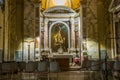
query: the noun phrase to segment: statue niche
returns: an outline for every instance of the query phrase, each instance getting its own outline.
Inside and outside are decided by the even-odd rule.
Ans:
[[[67,52],[68,46],[68,28],[62,23],[56,23],[56,25],[55,23],[51,29],[51,44],[52,52],[58,52],[59,49],[60,51],[60,49],[64,51],[62,52]]]

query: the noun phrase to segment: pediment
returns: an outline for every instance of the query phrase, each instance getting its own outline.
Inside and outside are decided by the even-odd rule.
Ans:
[[[76,12],[70,8],[65,6],[54,6],[56,7],[52,7],[44,11],[43,13],[45,16],[55,16],[53,17],[58,16],[56,17],[63,16],[72,16],[76,14]],[[55,15],[53,15],[53,14],[54,14]]]
[[[52,7],[44,11],[44,13],[74,13],[76,12],[68,7],[64,6],[54,6],[56,7]]]

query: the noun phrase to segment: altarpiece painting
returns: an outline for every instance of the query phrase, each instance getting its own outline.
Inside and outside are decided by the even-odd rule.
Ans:
[[[64,51],[62,52],[67,52],[68,48],[68,28],[62,23],[57,23],[53,25],[51,29],[51,44],[52,52],[58,52],[59,47],[60,48]]]

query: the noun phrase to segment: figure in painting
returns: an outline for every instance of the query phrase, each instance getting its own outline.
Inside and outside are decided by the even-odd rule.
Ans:
[[[61,32],[61,28],[59,26],[59,31],[54,35],[55,45],[56,46],[62,47],[64,43],[65,39],[65,37],[62,37]]]
[[[58,23],[53,26],[51,32],[52,32],[51,36],[52,34],[51,38],[52,50],[54,52],[61,52],[62,54],[62,51],[66,52],[68,47],[68,29],[67,28],[64,24]]]

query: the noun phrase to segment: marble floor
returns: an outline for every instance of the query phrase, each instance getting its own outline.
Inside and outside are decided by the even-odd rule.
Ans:
[[[106,80],[103,78],[103,74],[102,73],[97,71],[98,72],[88,71],[62,71],[58,73],[58,76],[57,73],[49,73],[49,75],[47,74],[46,73],[41,75],[40,73],[22,73],[24,72],[20,73],[14,74],[13,75],[9,74],[4,74],[0,75],[0,80]],[[116,80],[112,78],[114,77],[112,77],[111,76],[109,80],[114,80]]]

